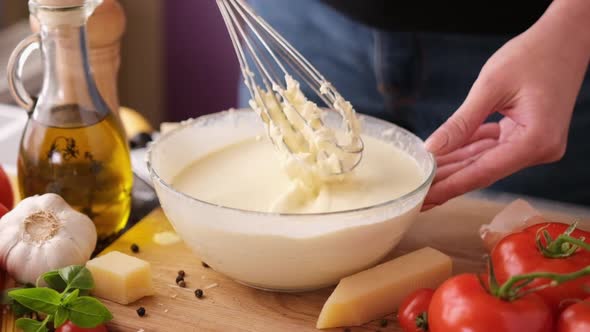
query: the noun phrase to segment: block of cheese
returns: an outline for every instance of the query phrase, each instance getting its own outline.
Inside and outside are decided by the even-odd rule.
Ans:
[[[122,304],[128,304],[146,296],[155,294],[152,280],[151,267],[149,263],[136,257],[130,256],[117,251],[113,251],[101,256],[93,259],[87,262],[86,266],[92,274],[95,283],[95,287],[91,292],[94,296],[113,301]]]
[[[436,288],[452,275],[452,261],[450,257],[430,247],[426,247],[342,279],[324,305],[317,322],[316,328],[321,329],[346,326],[358,326],[373,320],[381,318],[395,311],[407,295],[419,288]]]

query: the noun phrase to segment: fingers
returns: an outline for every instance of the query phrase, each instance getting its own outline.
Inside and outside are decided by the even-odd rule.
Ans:
[[[493,139],[485,139],[471,144],[444,156],[438,157],[437,162],[438,167],[434,182],[440,181],[459,170],[464,168],[475,160],[488,150],[498,145],[498,141]]]
[[[488,123],[480,126],[468,141],[467,145],[450,153],[436,158],[438,168],[435,177],[433,181],[433,185],[440,181],[461,170],[478,158],[486,151],[493,147],[497,146],[500,133],[500,125],[497,123]],[[426,204],[422,206],[422,211],[426,211],[438,205],[436,204],[430,204],[426,200]]]
[[[474,161],[480,155],[477,155],[472,158],[469,158],[455,162],[445,166],[438,168],[434,179],[433,181],[433,185],[443,180],[449,176],[464,168]]]
[[[433,184],[425,201],[425,207],[431,204],[439,205],[445,202],[449,199],[473,190],[483,188],[500,179],[530,165],[530,144],[521,141],[515,144],[510,142],[502,143],[484,152],[477,158],[473,158],[458,167],[460,169],[449,169],[446,177]],[[443,178],[444,174],[438,177]]]
[[[430,152],[436,155],[440,155],[448,153],[466,144],[487,117],[492,113],[499,98],[497,89],[486,89],[484,84],[476,82],[473,86],[469,94],[464,102],[454,114],[426,140],[425,145]]]
[[[436,157],[437,165],[439,168],[448,164],[454,163],[471,157],[498,144],[497,137],[493,137],[489,138],[483,138],[458,149],[447,154]]]
[[[498,145],[498,141],[495,139],[485,139],[471,144],[442,157],[437,157],[437,162],[438,168],[433,183],[433,188],[439,182],[460,171],[476,160],[488,150]],[[440,204],[430,203],[431,194],[425,199],[425,203],[422,207],[422,212],[427,211],[435,207]],[[453,197],[447,197],[445,201],[451,198]]]
[[[499,123],[494,122],[492,123],[485,123],[480,126],[475,132],[472,136],[467,143],[468,144],[484,139],[498,139],[500,136],[501,128]]]

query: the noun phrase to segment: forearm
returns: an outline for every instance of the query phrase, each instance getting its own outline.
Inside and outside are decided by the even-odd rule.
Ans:
[[[553,2],[544,14],[530,30],[538,35],[542,42],[554,42],[559,44],[561,50],[565,53],[565,57],[576,62],[581,61],[586,67],[590,61],[590,0],[554,0]]]

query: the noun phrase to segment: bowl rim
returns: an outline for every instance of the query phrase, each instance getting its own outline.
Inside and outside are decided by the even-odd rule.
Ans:
[[[373,205],[352,209],[327,212],[313,213],[287,213],[256,211],[237,208],[216,204],[199,199],[177,190],[169,183],[161,178],[152,165],[152,154],[154,147],[170,137],[183,130],[210,119],[224,116],[229,113],[236,112],[244,113],[253,111],[247,108],[237,109],[231,109],[203,115],[187,120],[181,121],[178,126],[161,135],[154,141],[149,143],[146,155],[146,163],[152,181],[157,181],[169,191],[186,199],[210,206],[223,209],[252,215],[308,218],[322,216],[340,215],[361,212],[393,204],[407,199],[422,191],[432,183],[437,167],[436,159],[432,153],[426,151],[432,166],[432,170],[419,186],[407,193],[399,197]],[[370,118],[373,121],[381,122],[386,125],[395,127],[398,130],[422,142],[423,140],[411,132],[395,124],[372,116],[357,112],[358,116]]]

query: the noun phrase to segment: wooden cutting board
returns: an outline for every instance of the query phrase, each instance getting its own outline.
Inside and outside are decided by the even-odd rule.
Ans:
[[[153,242],[153,234],[173,230],[161,210],[157,209],[104,251],[117,250],[131,254],[130,246],[134,243],[139,244],[140,252],[135,255],[152,263],[156,295],[126,306],[104,301],[116,318],[108,325],[111,332],[123,331],[127,332],[214,331],[316,331],[315,323],[324,302],[331,292],[332,288],[312,292],[296,294],[272,293],[253,289],[234,282],[209,268],[203,267],[198,257],[182,243],[163,246]],[[434,247],[452,256],[454,263],[454,273],[482,271],[484,267],[482,257],[485,253],[478,236],[479,226],[489,221],[504,205],[490,201],[462,197],[454,200],[443,206],[422,214],[391,256],[397,255],[426,246]],[[393,315],[387,316],[387,326],[381,326],[380,320],[361,327],[354,327],[349,331],[365,331],[400,332]],[[175,286],[175,278],[179,269],[186,271],[186,289]],[[545,211],[548,217],[560,219],[570,217],[553,211]],[[193,293],[196,288],[205,289],[205,296],[201,299],[196,298]],[[147,311],[146,317],[139,317],[135,311],[142,305]],[[581,222],[581,227],[590,227],[590,220]],[[328,331],[344,331],[340,328]],[[13,332],[7,328],[1,332]],[[584,219],[589,219],[590,215],[584,215]]]

